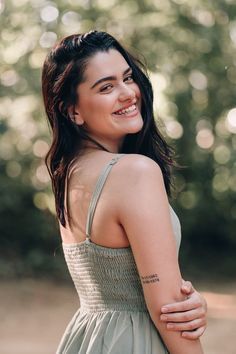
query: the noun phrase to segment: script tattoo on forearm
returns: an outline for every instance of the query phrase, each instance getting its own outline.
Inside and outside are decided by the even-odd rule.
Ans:
[[[145,284],[155,283],[160,281],[160,280],[157,274],[153,274],[145,276],[140,276],[141,280],[142,283]]]

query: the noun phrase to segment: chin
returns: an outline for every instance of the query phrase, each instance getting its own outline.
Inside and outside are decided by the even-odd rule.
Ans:
[[[128,131],[126,132],[129,134],[133,134],[137,133],[141,131],[143,127],[143,121],[139,121],[141,122],[137,122],[137,124],[132,125],[134,126],[129,127]]]

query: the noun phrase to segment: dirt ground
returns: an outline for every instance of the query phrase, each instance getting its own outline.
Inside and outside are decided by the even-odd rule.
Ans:
[[[23,280],[7,282],[1,281],[0,290],[0,354],[51,354],[55,353],[56,348],[65,327],[78,307],[78,299],[73,286],[67,286],[47,281],[38,281],[27,279]],[[236,283],[232,284],[217,284],[209,286],[201,286],[200,289],[204,294],[208,302],[209,311],[208,322],[208,328],[202,338],[202,342],[205,354],[236,354]]]

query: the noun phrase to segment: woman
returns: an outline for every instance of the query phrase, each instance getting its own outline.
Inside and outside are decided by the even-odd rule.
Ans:
[[[168,351],[172,354],[198,354],[203,352],[198,338],[204,331],[206,307],[204,299],[186,282],[182,283],[177,257],[180,240],[180,226],[178,218],[168,202],[171,181],[170,170],[174,164],[172,151],[163,139],[154,122],[152,88],[140,62],[134,58],[110,35],[104,32],[91,31],[85,34],[68,36],[53,48],[45,60],[42,77],[44,104],[53,135],[52,145],[46,159],[52,181],[65,258],[80,299],[80,308],[69,324],[56,353],[89,353],[160,354]]]

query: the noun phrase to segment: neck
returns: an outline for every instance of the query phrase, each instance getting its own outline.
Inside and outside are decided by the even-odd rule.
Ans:
[[[108,152],[114,153],[118,153],[123,142],[123,140],[118,143],[116,142],[110,141],[108,142],[104,140],[96,138],[94,138],[91,136],[89,137],[95,141],[88,140],[84,140],[83,147],[83,148],[87,150],[87,149],[100,150],[104,150]]]

